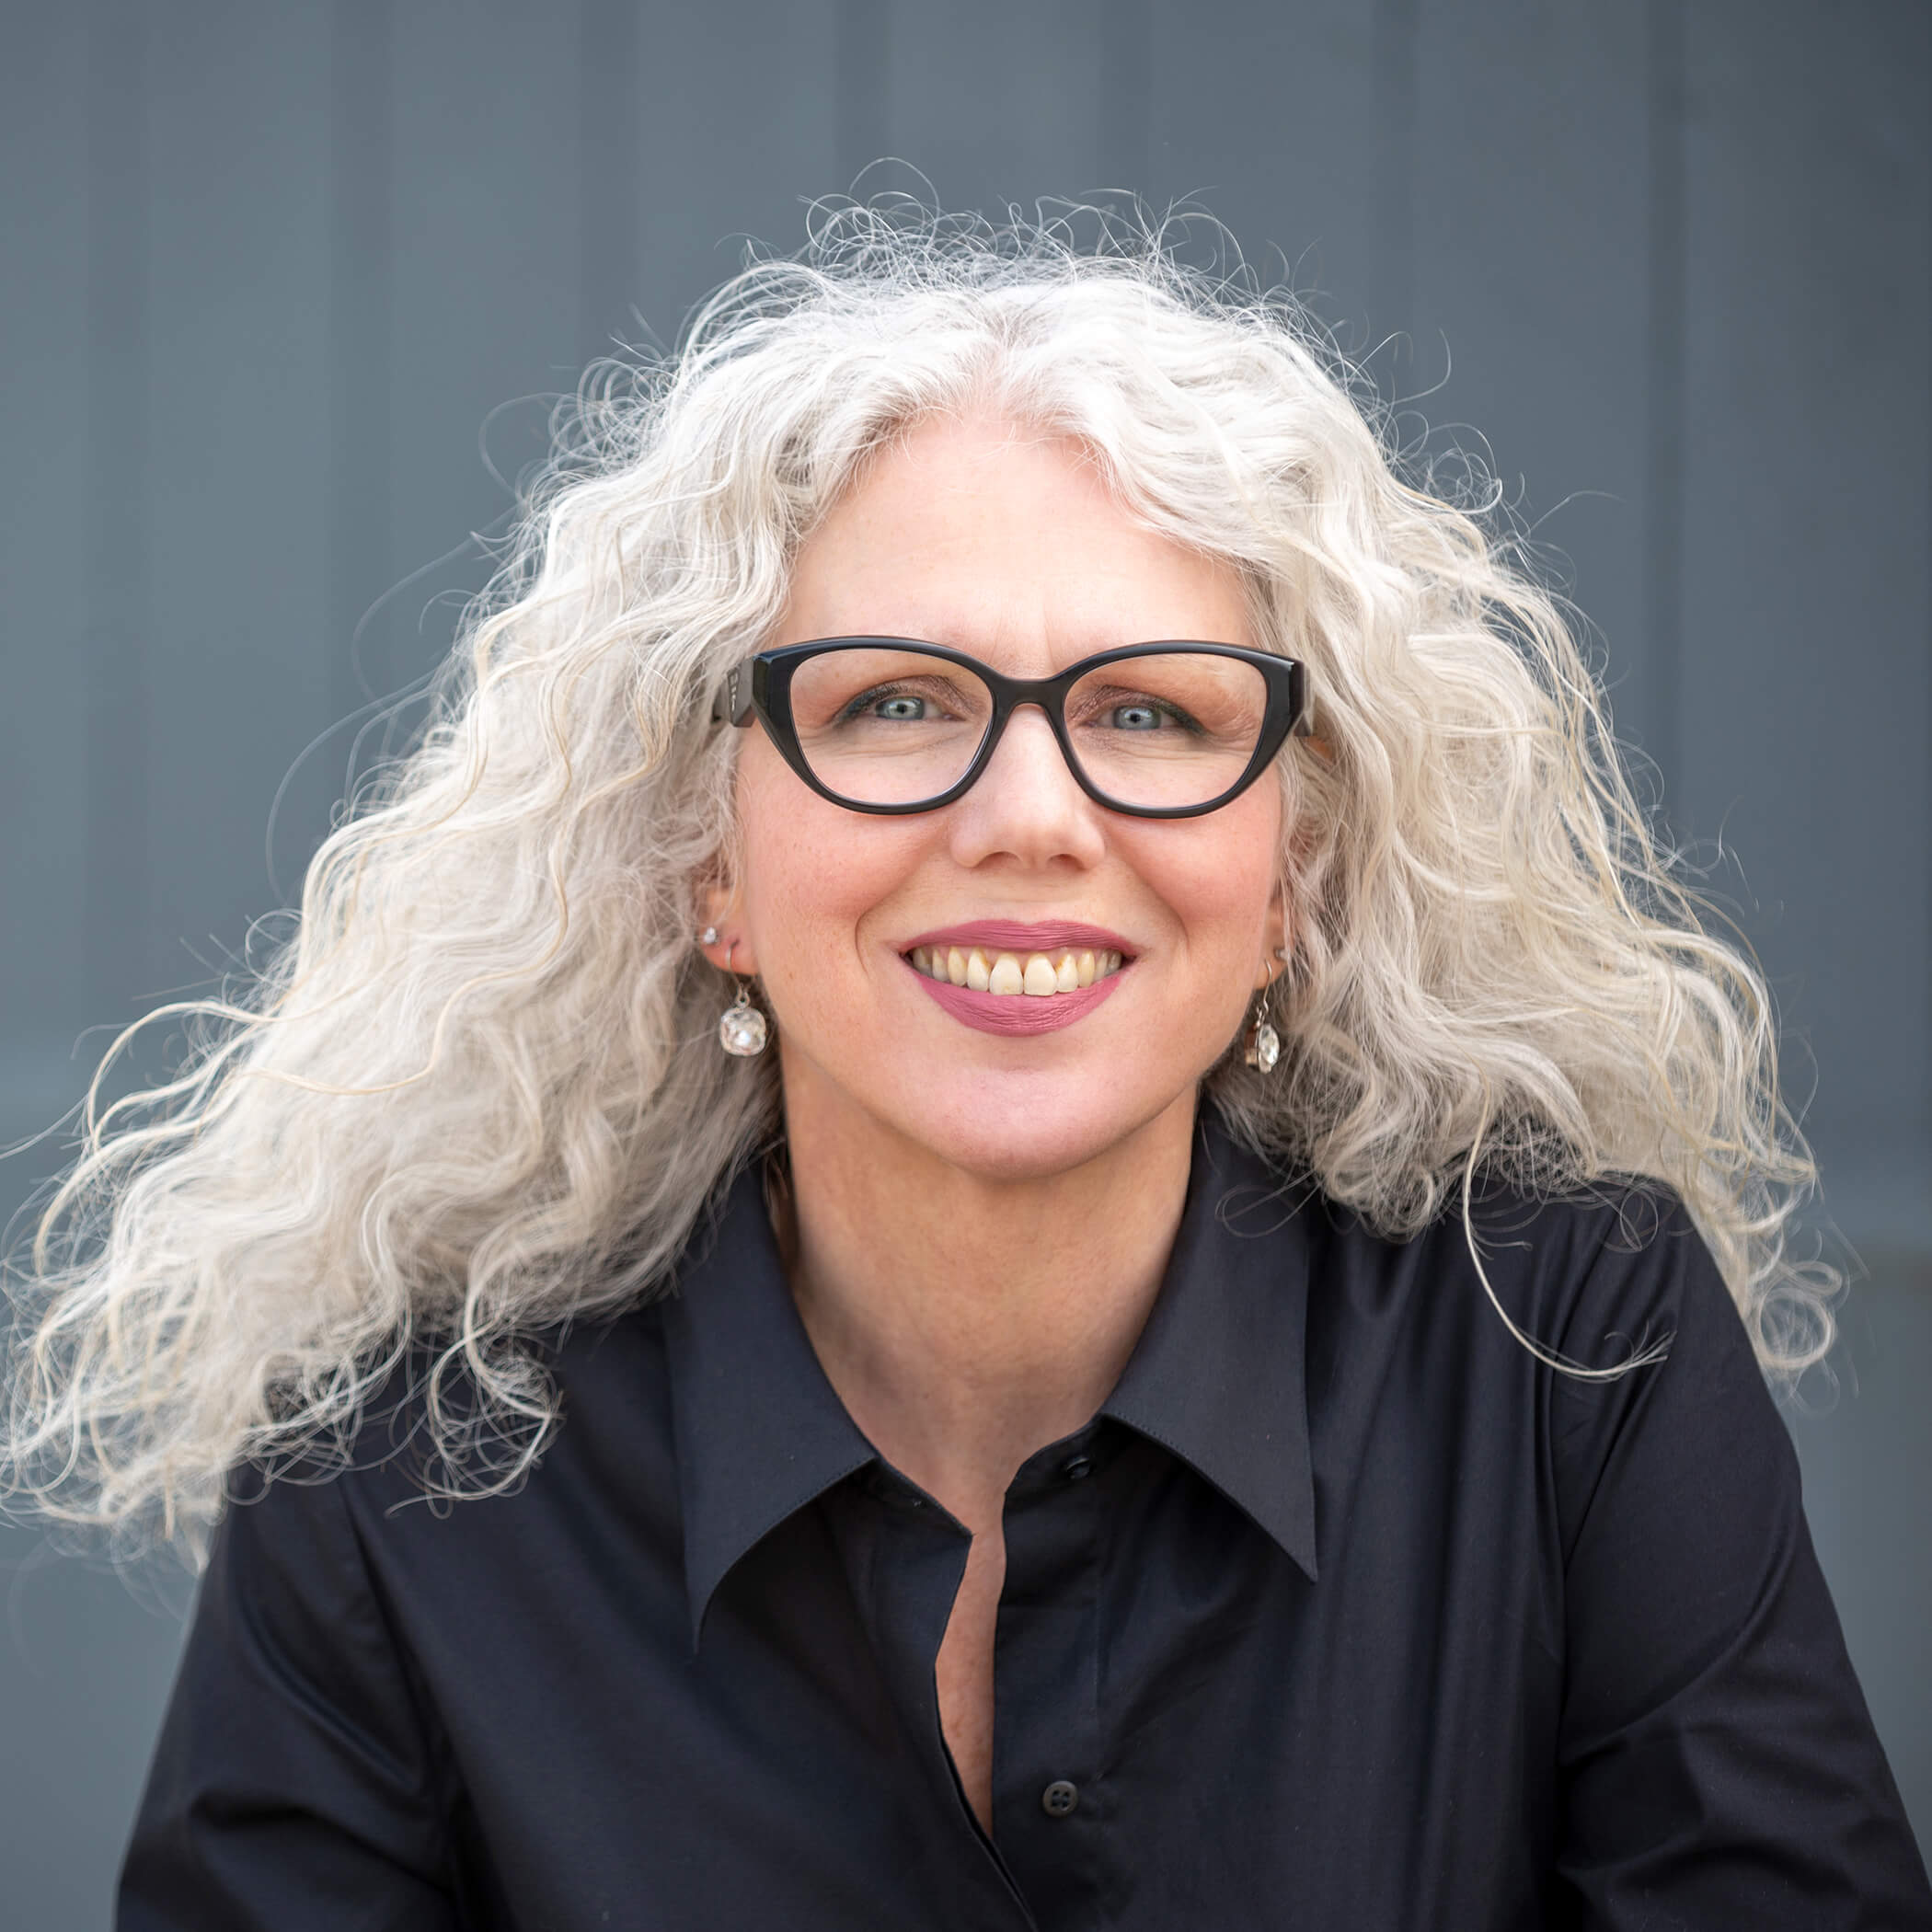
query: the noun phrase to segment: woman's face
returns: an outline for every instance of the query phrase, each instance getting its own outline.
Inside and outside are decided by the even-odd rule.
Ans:
[[[1114,813],[1089,800],[1067,769],[1043,713],[1027,706],[1015,712],[990,764],[966,796],[939,811],[898,817],[855,813],[816,795],[787,766],[762,729],[744,732],[737,780],[744,865],[737,893],[711,913],[721,937],[707,956],[759,978],[774,1016],[791,1131],[896,1136],[988,1179],[1043,1178],[1099,1156],[1174,1108],[1191,1110],[1198,1082],[1226,1048],[1285,938],[1275,887],[1282,813],[1279,786],[1266,774],[1231,804],[1200,818],[1157,821]],[[1165,638],[1253,643],[1237,574],[1130,519],[1075,445],[993,420],[934,420],[881,455],[802,547],[776,645],[856,633],[915,638],[957,648],[1013,676],[1040,677],[1114,645]],[[1019,992],[988,1019],[987,995],[954,1000],[912,958],[923,937],[943,935],[969,959],[976,927],[988,960],[1108,949],[1064,942],[1050,926],[1095,927],[1124,959],[1105,996],[1078,998],[1079,1018],[1039,1031],[1012,1031],[1005,1017],[1075,1010]]]

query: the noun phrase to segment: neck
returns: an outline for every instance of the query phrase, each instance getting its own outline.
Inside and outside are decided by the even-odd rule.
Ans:
[[[1118,1381],[1156,1298],[1186,1197],[1195,1112],[1191,1093],[1098,1156],[1058,1175],[1014,1180],[969,1174],[880,1123],[820,1095],[811,1079],[786,1087],[791,1174],[788,1225],[780,1230],[794,1295],[813,1349],[850,1415],[880,1454],[973,1530],[997,1525],[1006,1487],[1028,1455],[1087,1422]]]

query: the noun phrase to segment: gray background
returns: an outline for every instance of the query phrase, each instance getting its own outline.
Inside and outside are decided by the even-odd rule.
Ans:
[[[5,167],[0,512],[0,1138],[43,1129],[74,1099],[113,1028],[161,998],[208,987],[255,917],[290,901],[349,765],[351,731],[316,736],[433,663],[482,565],[466,539],[502,515],[501,484],[541,452],[544,402],[615,337],[668,339],[750,236],[795,247],[807,196],[840,190],[876,155],[905,156],[951,208],[1115,189],[1199,197],[1271,279],[1291,276],[1442,443],[1483,438],[1597,626],[1619,734],[1654,762],[1650,794],[1758,949],[1782,1008],[1789,1088],[1823,1162],[1828,1211],[1869,1271],[1849,1306],[1835,1408],[1794,1418],[1813,1528],[1869,1696],[1923,1841],[1932,1831],[1932,1558],[1921,1529],[1932,1452],[1932,637],[1928,637],[1928,39],[1921,0],[1268,0],[761,1],[715,6],[103,2],[5,10],[0,86]],[[0,1915],[9,1928],[101,1926],[170,1674],[185,1592],[42,1558],[33,1534],[0,1530]],[[61,1160],[46,1141],[0,1163],[0,1214]]]

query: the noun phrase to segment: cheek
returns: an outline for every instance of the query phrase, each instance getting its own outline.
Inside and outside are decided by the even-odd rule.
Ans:
[[[1200,955],[1236,952],[1244,956],[1244,973],[1257,962],[1246,960],[1266,922],[1279,880],[1282,807],[1273,788],[1258,785],[1233,805],[1202,820],[1177,822],[1191,834],[1184,839],[1154,841],[1140,856],[1137,868],[1178,919],[1190,949]]]
[[[913,867],[920,834],[914,822],[851,812],[816,797],[765,745],[746,747],[737,791],[743,857],[743,904],[746,937],[758,968],[777,999],[791,994],[811,999],[818,983],[842,972],[857,958],[855,932],[865,914],[887,896]]]

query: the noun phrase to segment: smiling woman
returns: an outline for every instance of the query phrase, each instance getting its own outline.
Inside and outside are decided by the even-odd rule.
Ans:
[[[1369,396],[1291,303],[1206,282],[1143,236],[1077,251],[1054,232],[910,222],[859,208],[723,289],[666,363],[592,387],[420,741],[317,854],[290,946],[247,996],[194,1006],[195,1051],[173,1085],[107,1111],[40,1225],[5,1445],[17,1495],[54,1522],[177,1543],[207,1575],[121,1882],[127,1926],[659,1925],[1920,1926],[1932,1901],[1810,1547],[1791,1452],[1765,1385],[1823,1352],[1834,1272],[1788,1257],[1785,1229],[1815,1169],[1780,1098],[1767,993],[1652,845],[1593,681],[1554,604],[1480,516],[1402,479]]]

